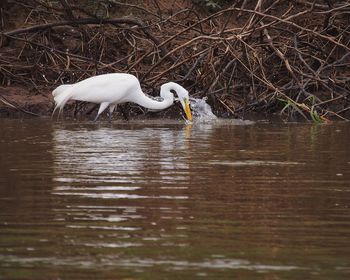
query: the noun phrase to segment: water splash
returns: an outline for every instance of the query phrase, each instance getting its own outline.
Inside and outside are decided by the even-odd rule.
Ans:
[[[212,111],[210,106],[206,102],[207,98],[206,97],[201,99],[194,98],[190,98],[191,104],[192,112],[196,120],[203,121],[207,121],[216,120],[217,118]]]

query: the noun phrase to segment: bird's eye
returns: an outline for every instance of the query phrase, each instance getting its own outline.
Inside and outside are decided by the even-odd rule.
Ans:
[[[169,91],[174,94],[176,94],[176,91],[172,89]]]

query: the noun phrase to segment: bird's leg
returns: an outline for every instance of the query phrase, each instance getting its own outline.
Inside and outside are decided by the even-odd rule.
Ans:
[[[94,122],[96,122],[100,114],[108,107],[110,103],[106,102],[104,102],[100,104],[100,107],[96,117],[95,116]]]
[[[79,102],[77,101],[75,101],[74,108],[74,118],[76,118],[79,108]]]
[[[109,122],[113,121],[112,120],[112,115],[114,110],[116,106],[115,104],[111,104],[109,107],[108,115],[109,119]]]
[[[99,115],[98,113],[93,121],[96,122],[98,119]]]
[[[129,119],[124,107],[125,106],[120,106],[117,108],[119,108],[121,112],[124,119],[124,120],[128,121]]]

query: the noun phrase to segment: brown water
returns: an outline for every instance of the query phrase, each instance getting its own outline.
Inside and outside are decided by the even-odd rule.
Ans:
[[[56,123],[49,120],[0,120],[0,279],[250,279],[350,279],[350,124],[344,123],[325,125],[297,124],[239,123],[224,121],[188,126],[180,122],[106,123],[76,122]]]

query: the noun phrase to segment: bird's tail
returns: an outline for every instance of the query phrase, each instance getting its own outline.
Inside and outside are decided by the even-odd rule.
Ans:
[[[58,114],[59,116],[61,112],[66,103],[71,99],[72,95],[72,89],[73,85],[67,84],[66,85],[62,85],[56,88],[52,93],[56,105],[52,114],[53,116],[58,108],[59,110],[59,114]]]

